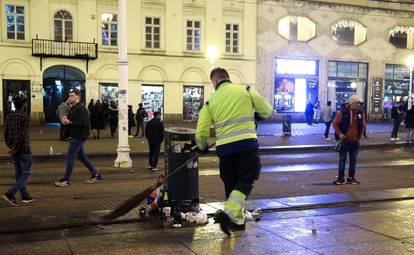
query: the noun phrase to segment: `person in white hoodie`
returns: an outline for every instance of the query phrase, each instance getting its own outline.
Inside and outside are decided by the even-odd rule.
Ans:
[[[332,102],[330,101],[328,101],[326,106],[323,107],[322,112],[322,118],[326,126],[325,132],[324,135],[326,140],[330,140],[329,136],[329,132],[333,117]]]

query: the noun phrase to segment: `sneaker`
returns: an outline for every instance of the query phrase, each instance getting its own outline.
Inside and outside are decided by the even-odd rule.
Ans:
[[[102,180],[102,178],[100,174],[96,174],[98,175],[91,176],[91,178],[86,181],[86,183],[91,184],[95,183],[101,180]]]
[[[359,184],[361,183],[354,178],[348,178],[346,182],[346,184],[360,185]]]
[[[397,139],[393,138],[390,138],[390,141],[395,141]]]
[[[58,187],[63,187],[68,186],[70,185],[70,181],[67,180],[63,178],[53,184]]]
[[[159,168],[156,167],[152,168],[152,171],[158,171],[158,169]]]
[[[19,206],[18,205],[16,202],[16,201],[15,197],[6,193],[2,196],[3,198],[3,199],[11,205],[15,207]]]
[[[220,225],[221,230],[227,235],[229,236],[231,235],[231,231],[230,231],[229,227],[231,223],[231,220],[228,215],[224,212],[220,210],[215,214],[214,221],[215,219],[215,223],[219,223]]]
[[[339,178],[333,182],[333,184],[338,185],[342,185],[346,184],[345,180],[341,178]]]
[[[34,198],[30,196],[25,196],[27,197],[22,197],[22,202],[28,204],[36,200]]]
[[[401,139],[397,137],[395,139],[396,141],[400,141]]]
[[[233,222],[231,222],[229,226],[229,229],[232,231],[244,231],[245,229],[245,223],[241,224],[237,224]]]
[[[329,140],[331,140],[331,138],[327,137],[324,139],[328,141]]]
[[[149,165],[146,167],[149,169],[153,169],[153,167]]]
[[[134,136],[130,135],[127,136],[130,138],[134,138]]]

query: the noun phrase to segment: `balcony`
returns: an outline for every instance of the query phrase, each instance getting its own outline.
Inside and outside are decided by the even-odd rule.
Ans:
[[[42,71],[42,58],[60,58],[81,59],[86,60],[86,69],[88,69],[89,60],[93,60],[98,58],[98,44],[96,43],[79,42],[67,41],[56,41],[52,40],[42,39],[34,38],[36,39],[32,39],[32,56],[40,57],[40,68]]]

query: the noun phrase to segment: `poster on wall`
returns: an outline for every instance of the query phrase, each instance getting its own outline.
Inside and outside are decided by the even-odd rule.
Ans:
[[[161,117],[163,120],[164,112],[163,104],[164,98],[164,93],[163,86],[151,85],[144,85],[142,86],[141,97],[141,101],[143,105],[143,108],[146,110],[147,114],[147,118],[144,120],[149,120],[153,118],[153,114],[156,110],[157,111],[161,112]]]
[[[372,107],[371,112],[374,114],[380,114],[382,111],[382,98],[383,86],[383,82],[382,78],[373,78],[372,80],[373,98],[372,103]]]

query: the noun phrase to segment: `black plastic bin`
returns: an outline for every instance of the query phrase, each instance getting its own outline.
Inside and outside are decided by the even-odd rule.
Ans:
[[[180,170],[168,179],[166,183],[166,188],[170,205],[174,211],[179,211],[184,212],[191,211],[198,207],[199,199],[199,187],[198,164],[198,157],[195,157],[187,166]],[[191,144],[195,139],[195,130],[188,128],[171,127],[165,129],[165,172],[168,174],[187,161],[196,155],[196,153],[190,151]]]

